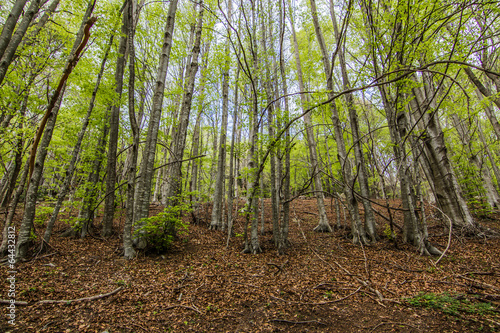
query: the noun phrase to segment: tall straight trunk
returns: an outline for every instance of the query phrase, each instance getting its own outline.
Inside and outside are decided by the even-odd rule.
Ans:
[[[271,64],[269,60],[270,56],[268,53],[267,42],[266,23],[263,17],[261,20],[262,34],[261,43],[264,57],[263,62],[265,70],[265,80],[264,84],[267,98],[268,106],[267,112],[268,120],[268,136],[270,141],[275,140],[275,129],[274,116],[275,110],[273,100],[275,97],[272,87],[272,79],[270,71]],[[272,220],[273,240],[276,247],[280,247],[281,239],[279,224],[278,204],[277,187],[278,187],[277,180],[277,163],[276,150],[274,147],[269,154],[270,172],[271,209]],[[268,37],[271,39],[273,34],[272,31],[272,27]],[[261,225],[264,226],[264,218]],[[276,72],[275,68],[273,67],[273,72]],[[264,206],[261,211],[264,212]],[[261,177],[261,181],[263,181],[263,177]],[[261,185],[262,189],[263,191],[263,185]],[[266,22],[270,25],[270,22]]]
[[[280,242],[278,245],[278,253],[283,254],[285,249],[288,245],[289,222],[290,216],[290,152],[291,148],[290,137],[290,128],[288,127],[285,132],[285,151],[284,174],[285,174],[282,186],[283,186],[283,216],[280,227]],[[288,124],[290,117],[288,93],[287,80],[285,68],[285,62],[283,49],[282,49],[286,15],[286,6],[283,1],[283,7],[284,15],[280,17],[279,21],[280,29],[280,43],[279,64],[279,68],[282,81],[282,86],[284,97],[284,123]],[[282,3],[280,2],[279,7],[281,12]]]
[[[228,205],[227,212],[228,210],[227,222],[228,226],[227,231],[227,241],[226,246],[228,246],[230,238],[233,232],[233,202],[235,195],[235,172],[234,163],[236,158],[235,155],[235,145],[237,129],[239,122],[238,115],[239,117],[239,91],[238,87],[240,68],[238,65],[236,75],[234,97],[233,122],[232,126],[231,143],[230,153],[229,172],[228,197]]]
[[[136,117],[135,108],[135,55],[134,36],[135,30],[133,22],[134,18],[134,8],[136,4],[134,0],[128,0],[128,13],[123,15],[128,15],[128,39],[129,61],[129,74],[128,97],[128,109],[133,141],[131,151],[132,151],[130,164],[128,168],[127,187],[126,222],[125,220],[123,235],[124,257],[127,259],[133,259],[136,253],[133,247],[132,237],[131,233],[134,220],[134,199],[136,172],[138,155],[139,137],[139,129],[138,122]]]
[[[365,225],[366,231],[372,242],[376,242],[375,220],[370,201],[369,202],[370,194],[368,183],[368,175],[366,169],[366,165],[359,132],[358,116],[354,104],[354,99],[352,93],[346,93],[345,98],[348,111],[352,134],[355,157],[356,164],[357,164],[360,189],[361,194],[363,198],[361,200],[363,204],[365,213]],[[330,10],[337,46],[338,53],[342,76],[344,90],[349,90],[351,87],[348,76],[343,44],[338,28],[336,17],[332,0],[330,0]]]
[[[344,182],[344,186],[343,190],[347,200],[348,209],[351,215],[351,229],[353,237],[353,242],[356,244],[360,242],[367,243],[364,225],[361,223],[357,199],[354,194],[353,188],[355,179],[352,176],[352,170],[351,163],[348,157],[339,116],[335,101],[333,101],[328,105],[331,109],[335,137],[341,170]],[[322,55],[322,59],[326,80],[326,85],[328,92],[328,98],[334,98],[333,92],[334,90],[332,76],[332,70],[322,31],[318,21],[315,0],[310,0],[315,31]]]
[[[172,150],[169,162],[170,170],[169,175],[171,178],[169,185],[169,190],[167,193],[167,201],[170,206],[178,204],[177,197],[180,193],[181,189],[181,180],[182,160],[183,158],[191,108],[195,80],[198,69],[198,57],[200,52],[201,34],[203,18],[203,7],[200,6],[197,25],[196,24],[195,41],[191,55],[191,63],[187,70],[187,78],[179,118],[178,127],[172,142]]]
[[[200,8],[196,27],[195,40],[191,56],[191,63],[188,69],[187,80],[183,97],[176,134],[172,141],[172,149],[169,161],[169,170],[168,174],[170,179],[166,193],[166,201],[168,206],[177,206],[177,197],[180,193],[180,189],[182,178],[181,169],[182,171],[182,160],[185,146],[190,113],[196,75],[198,68],[198,58],[200,51],[201,36],[203,17],[203,7],[200,3]],[[134,240],[138,248],[143,248],[147,245],[146,240],[142,237],[138,237]],[[168,233],[172,235],[175,234],[175,225],[169,225]],[[150,193],[149,189],[145,192]]]
[[[401,81],[396,87],[396,98],[394,99],[389,90],[391,86],[380,85],[378,86],[386,116],[394,153],[397,170],[400,183],[401,196],[404,213],[404,219],[403,240],[406,242],[413,242],[421,254],[440,254],[440,251],[431,245],[427,238],[425,221],[419,220],[416,214],[416,198],[412,191],[413,185],[407,158],[406,146],[403,138],[406,134],[408,126],[408,122],[406,113],[399,100],[406,100],[401,92]],[[361,5],[365,15],[365,28],[370,41],[378,35],[377,27],[373,24],[371,3],[362,3]],[[376,77],[380,77],[382,73],[375,50],[371,49],[370,56]],[[394,28],[397,34],[396,38],[400,36],[402,28],[400,23]],[[388,203],[386,203],[389,214],[392,232],[392,217]],[[419,151],[413,151],[414,156],[418,156]],[[386,80],[382,78],[382,83]],[[412,163],[418,163],[416,160]],[[418,159],[422,161],[426,159]]]
[[[0,84],[2,83],[7,73],[8,68],[12,61],[16,51],[31,23],[34,17],[38,12],[40,8],[41,0],[32,0],[19,25],[8,43],[8,45],[0,58]],[[16,12],[17,14],[17,7],[15,3]],[[6,32],[6,38],[9,32]],[[3,30],[2,32],[2,38],[3,36]],[[0,44],[2,41],[0,38]],[[24,7],[24,3],[22,6]],[[1,53],[1,47],[0,50]]]
[[[117,151],[119,128],[121,99],[123,87],[123,79],[126,62],[126,55],[128,32],[128,18],[127,20],[128,2],[122,15],[122,20],[121,35],[118,51],[118,56],[116,64],[115,77],[115,100],[111,110],[110,119],[106,174],[107,174],[106,183],[106,193],[105,204],[101,235],[104,237],[110,237],[113,231],[113,224],[115,209],[115,189],[117,173],[116,167],[117,161]]]
[[[0,59],[2,58],[4,53],[10,42],[15,29],[16,25],[23,10],[28,0],[16,0],[3,26],[1,35],[0,36]]]
[[[25,258],[27,254],[30,242],[30,237],[33,226],[33,222],[35,215],[37,196],[43,173],[44,164],[56,122],[59,110],[64,94],[66,86],[66,80],[71,72],[76,63],[77,52],[83,45],[81,45],[82,41],[86,41],[84,38],[84,29],[92,25],[89,19],[94,9],[95,1],[90,0],[89,2],[71,51],[65,66],[61,80],[58,87],[54,92],[49,103],[48,110],[47,124],[43,132],[43,136],[37,150],[34,149],[36,140],[33,144],[31,155],[36,154],[34,163],[30,168],[30,177],[26,197],[25,212],[21,224],[16,250],[16,258],[21,259]],[[32,160],[33,156],[30,156],[30,165]],[[42,127],[38,129],[41,131]]]
[[[231,61],[230,54],[230,44],[228,40],[225,50],[225,56],[226,58],[223,65],[222,81],[222,119],[217,168],[212,214],[210,226],[210,229],[215,230],[223,229],[223,223],[222,206],[224,199],[222,194],[225,183],[226,155],[226,143],[228,115],[229,89],[229,78]],[[228,1],[228,24],[231,25],[232,4],[231,0]],[[228,29],[228,35],[230,39],[230,29]]]
[[[200,153],[200,137],[202,117],[202,113],[204,109],[205,93],[205,88],[208,68],[207,64],[210,47],[210,43],[207,43],[203,52],[204,55],[202,57],[203,61],[202,66],[200,82],[200,90],[198,108],[192,139],[192,153],[191,157],[197,157]],[[192,161],[190,180],[188,189],[191,193],[199,190],[199,184],[198,180],[199,174],[199,170],[201,167],[201,159],[197,159]],[[194,220],[196,220],[199,207],[198,201],[201,199],[199,194],[194,195],[190,194],[190,200],[192,205]]]
[[[58,193],[58,198],[52,214],[45,231],[43,239],[45,243],[49,243],[53,228],[63,202],[67,195],[70,189],[71,181],[72,180],[83,140],[87,128],[94,108],[95,101],[102,78],[109,53],[113,40],[113,34],[110,38],[105,54],[101,63],[100,71],[97,77],[94,89],[92,93],[86,115],[79,133],[78,132],[77,141],[73,149],[71,160],[67,168],[63,184]]]
[[[250,77],[252,92],[252,111],[249,122],[250,130],[250,146],[248,152],[248,160],[249,178],[247,187],[246,202],[247,207],[246,212],[246,219],[244,233],[244,246],[243,253],[248,253],[257,254],[262,252],[259,241],[258,224],[258,201],[257,197],[259,176],[258,173],[258,158],[257,147],[259,127],[258,92],[257,81],[257,77]],[[256,36],[257,24],[256,20],[258,15],[255,6],[255,2],[251,2],[251,8],[252,30],[249,37],[251,38],[253,46],[252,51],[252,68],[255,73],[259,70],[257,42]],[[250,242],[248,239],[248,225],[250,222]]]
[[[310,167],[311,176],[314,180],[315,195],[317,202],[319,213],[319,219],[318,224],[314,229],[314,231],[321,232],[331,232],[332,230],[327,217],[324,201],[323,187],[321,181],[321,174],[319,168],[317,153],[317,148],[312,127],[312,122],[310,113],[304,114],[304,120],[306,131],[306,135],[311,163],[311,169]],[[298,46],[294,25],[293,17],[291,11],[290,17],[292,28],[292,33],[295,58],[297,69],[297,73],[299,84],[299,89],[301,92],[305,91]],[[301,100],[302,108],[305,112],[307,108],[307,98],[305,94],[301,94]]]
[[[169,6],[160,56],[153,97],[151,114],[148,127],[147,135],[142,158],[136,189],[136,197],[134,211],[134,221],[138,221],[149,216],[149,204],[150,200],[153,171],[156,153],[156,146],[162,110],[166,76],[170,57],[178,0],[172,0]],[[134,242],[139,248],[143,248],[147,245],[144,240],[138,243],[139,239],[134,237]],[[162,202],[166,201],[163,194]]]

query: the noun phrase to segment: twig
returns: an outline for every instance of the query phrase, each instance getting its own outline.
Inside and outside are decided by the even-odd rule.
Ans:
[[[452,230],[452,225],[453,225],[452,221],[448,215],[444,213],[441,209],[433,205],[430,206],[432,206],[438,210],[448,219],[449,223],[449,228],[448,241],[447,246],[439,258],[434,264],[435,265],[437,265],[444,256],[448,250],[450,246],[451,242]]]
[[[14,304],[17,306],[23,306],[28,305],[28,302],[24,301],[14,301]],[[8,300],[0,299],[0,304],[12,304],[10,300]]]
[[[478,281],[474,279],[469,278],[463,275],[456,275],[456,276],[472,282],[478,284],[478,285],[483,286],[490,288],[494,290],[500,291],[500,288],[494,286],[483,282]]]
[[[323,305],[327,304],[336,303],[344,300],[350,297],[358,292],[362,287],[363,286],[359,286],[355,291],[348,295],[342,298],[330,301],[318,302],[317,303],[311,302],[303,302],[291,301],[280,298],[279,297],[271,296],[272,298],[285,302],[297,304],[306,305]]]
[[[371,330],[370,329],[370,333],[374,332],[377,328],[383,325],[389,324],[390,325],[405,325],[413,328],[417,330],[418,332],[418,328],[412,325],[406,323],[400,322],[382,322],[377,325]]]
[[[169,310],[175,308],[179,308],[177,307],[188,309],[196,312],[200,314],[202,314],[201,311],[198,310],[193,307],[182,305],[173,305],[163,309],[164,311]]]
[[[44,304],[65,303],[67,304],[75,302],[84,301],[91,301],[97,299],[104,298],[112,295],[115,294],[120,291],[124,287],[118,287],[118,288],[109,293],[96,295],[96,296],[87,297],[71,300],[42,300],[37,303]]]
[[[303,321],[292,321],[281,319],[272,319],[268,322],[280,322],[294,324],[309,324],[314,323],[326,326],[326,324],[318,321],[317,320]]]

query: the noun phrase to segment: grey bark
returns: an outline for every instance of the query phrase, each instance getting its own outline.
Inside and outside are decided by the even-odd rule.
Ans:
[[[118,51],[118,56],[116,64],[115,77],[115,92],[116,98],[112,106],[110,116],[109,137],[107,157],[107,163],[106,193],[105,204],[101,235],[104,237],[110,237],[113,231],[113,224],[115,209],[115,188],[117,173],[116,169],[117,159],[117,149],[119,129],[121,99],[123,87],[123,78],[126,62],[127,37],[128,33],[127,22],[127,17],[128,3],[122,16],[121,36]]]
[[[358,169],[358,174],[360,189],[365,215],[365,226],[367,234],[371,239],[372,242],[376,242],[376,238],[375,220],[370,201],[369,202],[370,194],[368,183],[368,174],[366,168],[365,158],[363,153],[359,131],[358,116],[354,104],[354,99],[351,93],[344,94],[348,110],[354,147],[355,159]],[[351,88],[347,71],[347,67],[345,58],[344,49],[338,27],[336,17],[332,0],[330,0],[330,11],[334,29],[335,36],[337,43],[337,47],[342,76],[344,90],[348,90]]]
[[[222,229],[223,225],[222,205],[224,198],[222,194],[225,183],[226,155],[226,143],[228,115],[229,89],[229,78],[231,61],[230,56],[230,43],[227,42],[225,50],[226,59],[223,65],[222,81],[222,119],[217,168],[212,214],[210,226],[210,229],[215,230]],[[228,1],[228,24],[231,25],[232,4],[231,0]],[[228,34],[230,39],[230,32],[228,28]]]
[[[0,58],[0,84],[2,83],[7,73],[8,68],[10,65],[17,49],[23,38],[35,15],[39,12],[41,0],[32,0],[19,25],[8,43],[8,45]],[[0,43],[2,42],[0,39]],[[3,30],[2,33],[3,36]]]
[[[149,204],[151,192],[151,187],[156,150],[156,146],[162,109],[166,76],[170,57],[178,0],[172,0],[169,6],[162,47],[160,55],[158,69],[155,83],[153,99],[153,105],[149,122],[146,140],[142,157],[138,182],[137,180],[136,196],[134,212],[134,221],[138,221],[149,216]],[[143,248],[147,245],[143,238],[134,238],[134,244],[139,248]],[[162,194],[163,203],[165,199]]]
[[[28,0],[16,0],[6,20],[2,29],[2,32],[0,36],[0,59],[2,58],[8,45],[11,40],[13,34],[17,23],[22,12]]]
[[[476,225],[463,198],[459,185],[448,158],[446,146],[444,140],[444,135],[442,130],[436,113],[434,97],[428,95],[428,91],[433,91],[431,86],[425,91],[418,87],[413,89],[413,93],[415,98],[411,103],[412,109],[420,115],[421,120],[418,124],[420,129],[425,133],[424,147],[427,158],[429,161],[431,180],[434,184],[437,197],[437,201],[443,211],[452,220],[455,225],[472,232]],[[430,83],[424,81],[424,86]],[[417,78],[413,77],[414,81]]]
[[[314,231],[323,232],[331,232],[332,230],[327,217],[325,208],[323,190],[321,180],[321,174],[319,169],[316,144],[312,127],[312,122],[310,112],[303,116],[306,129],[306,136],[308,144],[310,160],[311,160],[311,174],[314,179],[314,186],[316,191],[315,195],[317,202],[319,213],[319,219],[318,224],[314,229]],[[297,68],[297,73],[299,85],[299,89],[301,92],[305,91],[304,86],[301,66],[298,46],[292,14],[290,12],[290,17],[292,28],[292,33],[295,59]],[[305,94],[300,94],[301,102],[303,110],[307,109],[307,98]],[[315,16],[313,13],[313,22]],[[318,39],[321,38],[317,34]],[[317,21],[317,15],[316,17],[316,23]]]
[[[133,259],[136,253],[133,247],[132,236],[131,232],[134,219],[134,199],[136,172],[138,156],[139,136],[139,130],[138,121],[136,117],[135,108],[135,53],[134,38],[135,30],[133,22],[134,18],[134,8],[136,4],[134,0],[128,0],[128,11],[127,16],[129,63],[128,107],[129,117],[130,120],[133,140],[131,151],[131,161],[128,168],[127,187],[126,222],[125,220],[123,235],[124,257],[127,259]]]

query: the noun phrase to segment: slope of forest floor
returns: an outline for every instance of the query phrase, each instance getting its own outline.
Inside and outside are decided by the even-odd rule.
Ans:
[[[169,253],[161,255],[140,255],[132,261],[122,259],[122,239],[117,235],[105,241],[96,236],[81,240],[54,236],[50,249],[26,262],[16,264],[16,300],[28,303],[16,307],[16,326],[7,324],[7,305],[3,304],[0,332],[310,332],[500,332],[500,239],[496,237],[468,238],[455,234],[445,257],[436,265],[437,258],[420,256],[413,247],[399,243],[397,249],[384,233],[386,222],[380,218],[378,227],[380,240],[377,244],[361,247],[352,244],[345,229],[336,230],[332,233],[314,233],[317,210],[315,200],[294,200],[289,235],[291,245],[285,255],[278,255],[273,243],[269,224],[261,239],[262,255],[241,254],[243,219],[239,218],[235,225],[236,235],[226,249],[226,236],[221,232],[208,230],[207,224],[190,225],[188,233],[179,237]],[[442,250],[447,246],[448,236],[444,222],[433,218],[434,213],[429,210],[429,231],[432,243]],[[481,220],[481,225],[500,231],[499,215],[494,218]],[[106,294],[114,291],[111,295],[72,302],[45,303],[41,300],[73,300]],[[4,284],[1,299],[7,299],[7,269],[2,269],[0,276]],[[122,217],[115,221],[116,231],[123,228]],[[335,221],[335,214],[328,209],[330,221]],[[56,233],[68,227],[60,222]],[[162,209],[155,207],[150,214],[157,214]],[[396,222],[400,225],[403,217],[396,215]],[[209,211],[203,213],[206,223]]]

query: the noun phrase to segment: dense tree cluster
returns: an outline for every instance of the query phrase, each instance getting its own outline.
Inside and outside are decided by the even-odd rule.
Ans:
[[[102,213],[102,237],[122,232],[125,258],[130,259],[151,244],[151,237],[161,237],[167,244],[176,234],[181,215],[191,209],[194,222],[209,202],[212,207],[210,229],[227,232],[229,243],[236,214],[245,216],[243,253],[260,253],[259,236],[267,222],[271,225],[275,247],[282,254],[288,245],[289,203],[302,194],[316,197],[318,209],[317,232],[329,232],[340,223],[339,211],[345,206],[354,244],[377,242],[376,215],[385,219],[390,232],[394,234],[393,211],[404,211],[403,241],[413,244],[421,254],[441,254],[429,241],[423,202],[432,203],[449,226],[471,234],[481,231],[474,217],[487,214],[499,206],[500,94],[499,30],[500,5],[495,1],[469,1],[265,0],[147,1],[141,0],[9,0],[0,5],[0,202],[4,225],[1,252],[7,253],[6,234],[18,206],[25,204],[15,256],[24,258],[32,244],[48,245],[60,210],[77,207],[78,214],[68,220],[67,236],[88,236],[95,216]],[[38,215],[48,211],[44,237],[35,241],[33,230]],[[326,196],[336,199],[337,221],[329,221],[324,201]],[[148,219],[150,203],[158,203],[167,207],[161,219]],[[126,209],[124,230],[112,230],[116,211]],[[272,200],[272,220],[264,221],[262,210],[264,197]],[[402,207],[391,206],[389,199],[401,199]],[[246,199],[242,208],[238,198]]]

